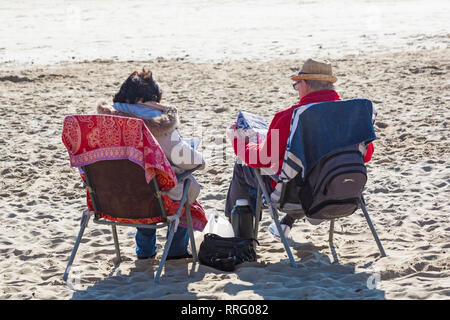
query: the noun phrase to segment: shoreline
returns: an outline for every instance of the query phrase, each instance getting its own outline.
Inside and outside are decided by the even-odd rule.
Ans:
[[[240,55],[230,57],[224,53],[223,58],[213,57],[192,57],[189,55],[182,55],[176,56],[171,54],[161,55],[147,59],[139,58],[129,58],[129,59],[105,56],[101,58],[77,58],[75,57],[45,62],[41,62],[27,61],[29,62],[10,60],[4,61],[0,61],[0,71],[4,68],[24,69],[43,68],[55,66],[67,66],[72,64],[95,63],[152,63],[168,61],[191,63],[192,64],[220,64],[254,62],[260,63],[269,62],[275,60],[288,61],[305,60],[310,57],[327,60],[337,60],[352,57],[374,56],[379,55],[410,53],[428,51],[440,51],[450,49],[450,33],[437,35],[416,34],[415,38],[430,39],[438,38],[442,40],[441,43],[415,44],[415,49],[411,47],[414,43],[412,38],[407,46],[393,47],[387,47],[376,50],[364,52],[353,52],[343,51],[332,53],[328,52],[325,54],[319,53],[326,50],[317,50],[317,54],[301,54],[297,52],[289,52],[277,56],[257,57],[252,56],[248,57],[243,57]]]

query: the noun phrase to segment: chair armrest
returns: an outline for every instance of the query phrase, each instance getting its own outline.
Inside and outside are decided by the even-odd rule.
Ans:
[[[201,164],[196,167],[192,169],[186,171],[176,176],[179,183],[180,182],[184,180],[184,179],[195,171],[202,167],[202,164]]]

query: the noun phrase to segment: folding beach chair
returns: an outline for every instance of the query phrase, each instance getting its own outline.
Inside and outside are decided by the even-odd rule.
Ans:
[[[291,121],[291,130],[285,155],[281,175],[272,177],[278,182],[274,191],[270,194],[259,169],[254,169],[258,182],[258,186],[254,234],[254,238],[257,239],[260,218],[262,211],[262,196],[263,194],[278,232],[293,267],[298,267],[295,261],[279,221],[279,210],[296,217],[308,215],[310,211],[305,211],[300,199],[300,191],[303,183],[316,166],[340,153],[355,153],[362,157],[365,152],[366,144],[376,139],[373,124],[376,114],[370,100],[364,99],[351,99],[351,100],[316,103],[300,107],[294,111]],[[386,255],[367,211],[363,197],[353,199],[344,199],[331,203],[323,203],[315,208],[325,204],[333,209],[331,214],[319,216],[324,220],[330,220],[329,240],[332,245],[335,219],[347,216],[359,208],[361,208],[382,256]],[[324,179],[330,181],[334,175],[344,172],[352,173],[352,164],[344,166],[332,168]],[[343,205],[347,205],[347,211],[338,212]],[[348,206],[354,207],[348,213]]]
[[[87,191],[88,208],[82,214],[80,229],[63,277],[66,281],[84,232],[92,215],[95,224],[111,225],[118,264],[121,258],[116,227],[123,226],[158,229],[168,226],[169,232],[154,281],[158,282],[174,236],[180,222],[188,227],[194,263],[198,261],[194,238],[191,209],[198,210],[198,203],[194,203],[192,209],[187,200],[187,192],[191,181],[185,178],[200,166],[177,177],[174,173],[160,146],[140,119],[136,119],[104,115],[76,115],[65,117],[62,139],[70,155],[71,166],[80,168]],[[172,188],[176,183],[183,183],[183,194],[179,203],[172,202],[165,194],[165,190]],[[201,213],[196,212],[195,224],[200,231],[206,222],[201,217]],[[172,214],[167,211],[168,206]]]

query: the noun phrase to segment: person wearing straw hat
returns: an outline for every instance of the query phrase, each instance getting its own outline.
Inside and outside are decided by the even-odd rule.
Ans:
[[[243,143],[234,138],[233,143],[235,154],[250,167],[255,168],[270,168],[273,174],[280,174],[290,131],[290,124],[293,112],[297,108],[304,105],[321,102],[341,100],[339,95],[335,89],[334,84],[338,79],[333,73],[331,64],[325,61],[320,61],[312,59],[308,59],[297,74],[290,78],[294,81],[293,87],[298,93],[300,100],[298,103],[276,113],[269,126],[266,138],[260,143],[247,142]],[[229,216],[237,199],[248,199],[250,203],[250,207],[254,210],[256,201],[255,192],[258,184],[252,170],[246,166],[235,163],[232,179],[228,190],[225,207],[225,214]],[[291,217],[287,215],[281,220],[282,227],[287,236],[295,220]],[[365,158],[365,162],[370,161],[374,150],[372,143],[368,146]],[[267,181],[267,185],[271,188],[270,192],[275,188],[276,182],[268,176],[263,176]],[[275,235],[277,235],[273,227],[268,229]],[[277,152],[273,155],[274,145],[275,144]],[[269,156],[270,161],[266,161]],[[234,129],[235,125],[231,127]]]
[[[334,84],[338,79],[333,75],[331,64],[324,62],[316,61],[312,59],[309,59],[304,63],[302,68],[298,74],[291,77],[291,79],[296,82],[293,85],[294,89],[299,91],[300,100],[309,93],[326,90],[334,90]]]

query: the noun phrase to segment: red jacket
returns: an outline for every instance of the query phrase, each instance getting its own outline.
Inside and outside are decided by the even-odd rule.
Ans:
[[[310,93],[300,99],[298,104],[292,106],[276,113],[269,127],[267,137],[262,143],[258,144],[250,142],[245,142],[245,147],[241,146],[241,142],[235,139],[233,145],[235,154],[251,167],[256,168],[271,168],[280,175],[288,139],[290,132],[290,124],[293,112],[298,107],[312,103],[341,100],[337,92],[333,90],[325,90]],[[369,143],[365,157],[365,162],[369,162],[374,151],[373,143]],[[271,156],[272,149],[272,143],[276,143],[278,139],[278,146],[273,146],[274,150],[279,154]]]

